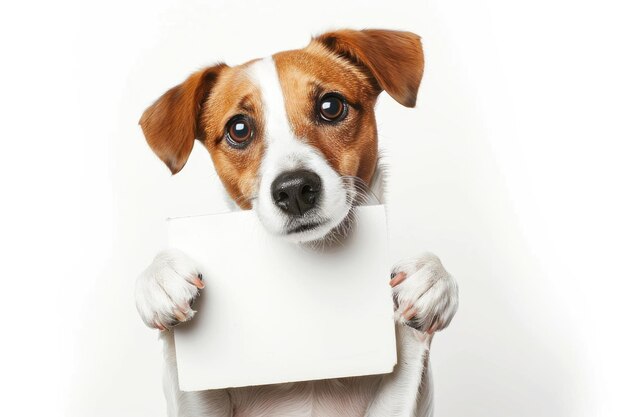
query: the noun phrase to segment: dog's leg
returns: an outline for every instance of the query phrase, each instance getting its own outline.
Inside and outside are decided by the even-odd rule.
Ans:
[[[431,336],[411,328],[399,322],[396,326],[397,349],[398,353],[397,364],[392,373],[384,376],[377,392],[366,413],[366,417],[415,417],[416,406],[420,398],[420,386],[428,358]]]
[[[425,362],[426,369],[423,370],[422,375],[422,379],[419,390],[419,399],[416,406],[415,415],[417,417],[432,417],[434,414],[434,395],[432,383],[432,375],[429,362],[427,359]]]
[[[396,326],[398,362],[392,374],[384,376],[378,391],[368,409],[366,417],[427,417],[432,415],[432,389],[428,358],[433,332],[447,327],[456,312],[458,304],[458,288],[455,280],[443,267],[439,259],[431,254],[425,254],[419,258],[401,263],[394,268],[391,281],[396,309]]]
[[[232,417],[232,407],[229,394],[226,390],[212,390],[192,392],[179,391],[177,368],[175,357],[174,339],[171,331],[162,332],[161,338],[164,344],[164,349],[165,369],[163,381],[168,413],[168,417]]]
[[[173,334],[168,329],[183,321],[191,319],[195,313],[191,308],[194,299],[204,286],[201,273],[197,268],[194,261],[179,250],[167,250],[158,254],[152,263],[138,278],[136,284],[136,305],[141,317],[148,326],[162,330],[161,337],[164,344],[165,367],[164,372],[164,387],[169,417],[232,417],[232,409],[228,393],[224,390],[193,392],[184,392],[179,390],[178,376],[175,357],[175,351]]]

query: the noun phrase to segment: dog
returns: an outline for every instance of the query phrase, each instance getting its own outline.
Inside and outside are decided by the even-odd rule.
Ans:
[[[349,232],[353,209],[372,193],[382,195],[382,183],[374,108],[378,96],[383,90],[404,107],[414,107],[424,67],[421,37],[409,32],[386,30],[337,30],[314,37],[304,49],[285,51],[233,67],[221,63],[198,71],[160,97],[141,117],[140,124],[148,144],[174,175],[183,168],[197,139],[208,149],[221,182],[235,207],[254,210],[263,226],[272,233],[299,244],[316,244],[339,239]],[[433,414],[433,395],[428,357],[433,333],[446,328],[457,311],[458,285],[436,256],[429,253],[398,264],[391,270],[390,286],[394,297],[398,361],[391,374],[196,392],[179,391],[171,327],[194,318],[193,302],[210,276],[203,276],[192,259],[174,248],[160,253],[136,281],[136,305],[142,320],[150,327],[160,330],[164,345],[165,367],[164,386],[169,416],[190,417],[298,416],[343,417],[421,417]]]

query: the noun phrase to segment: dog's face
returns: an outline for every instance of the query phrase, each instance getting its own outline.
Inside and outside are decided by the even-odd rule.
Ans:
[[[192,149],[194,139],[199,139],[210,152],[216,170],[230,196],[243,209],[253,208],[266,228],[274,233],[298,242],[317,241],[327,237],[347,220],[353,206],[359,202],[375,171],[378,153],[374,106],[378,95],[383,89],[404,106],[414,106],[423,70],[423,57],[419,37],[411,33],[381,30],[350,31],[345,30],[325,34],[316,38],[304,49],[283,52],[234,67],[221,64],[194,73],[182,84],[171,89],[145,111],[140,122],[148,143],[175,175],[184,166]]]

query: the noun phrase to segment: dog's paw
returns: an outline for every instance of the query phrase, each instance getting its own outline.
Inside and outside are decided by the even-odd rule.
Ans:
[[[191,307],[194,299],[198,294],[200,289],[204,288],[202,277],[195,264],[187,255],[178,250],[170,249],[159,253],[148,268],[137,278],[135,294],[137,309],[143,321],[150,327],[165,330],[190,319],[194,316],[195,312]]]
[[[394,302],[396,309],[396,320],[420,331],[431,334],[448,326],[457,311],[458,303],[458,289],[456,281],[445,269],[437,256],[427,253],[415,259],[397,264],[392,271],[390,284],[393,289]]]

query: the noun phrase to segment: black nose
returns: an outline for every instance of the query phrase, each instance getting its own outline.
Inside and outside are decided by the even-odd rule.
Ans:
[[[271,186],[271,191],[274,203],[284,212],[293,215],[302,215],[306,212],[314,207],[318,201],[321,188],[321,180],[319,176],[313,172],[306,170],[297,170],[283,173],[274,180]]]

